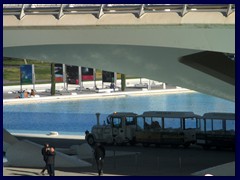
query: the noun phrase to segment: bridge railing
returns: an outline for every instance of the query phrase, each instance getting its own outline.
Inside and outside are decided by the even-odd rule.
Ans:
[[[100,18],[105,14],[111,14],[130,13],[135,14],[137,18],[139,18],[146,13],[164,13],[173,12],[177,13],[182,16],[189,12],[218,12],[222,13],[226,16],[228,16],[235,11],[235,4],[3,4],[3,15],[14,15],[21,19],[26,15],[55,15],[59,19],[66,14],[92,14]]]

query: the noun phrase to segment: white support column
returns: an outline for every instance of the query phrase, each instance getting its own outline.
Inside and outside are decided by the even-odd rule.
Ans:
[[[117,82],[117,72],[114,72],[114,85],[116,88]]]
[[[163,89],[166,89],[166,83],[163,83]]]
[[[35,75],[35,71],[34,64],[32,64],[32,77],[33,89],[35,92],[35,81],[36,83]]]
[[[96,79],[96,70],[97,69],[93,68],[93,72],[94,80],[94,90],[98,89],[97,88]]]
[[[149,78],[148,90],[151,90],[151,80]]]
[[[82,88],[82,67],[80,66],[78,67],[79,71],[79,89],[81,92]]]
[[[66,86],[66,65],[64,64],[62,64],[63,72],[63,80],[64,86],[64,90],[67,89]]]

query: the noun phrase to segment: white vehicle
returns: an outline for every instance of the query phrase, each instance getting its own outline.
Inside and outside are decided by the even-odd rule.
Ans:
[[[100,113],[97,113],[97,124],[92,127],[91,133],[88,131],[85,132],[86,135],[85,138],[89,145],[93,145],[96,142],[98,142],[110,144],[115,144],[115,143],[119,145],[121,144],[130,143],[131,145],[136,129],[136,118],[137,114],[129,112],[116,112],[112,114],[110,114],[107,118],[107,123],[102,125],[99,124],[99,119]]]
[[[153,111],[148,111],[150,112],[145,112],[137,117],[137,127],[134,140],[138,143],[142,143],[144,147],[145,146],[149,146],[150,144],[161,145],[170,145],[174,147],[181,145],[187,148],[190,144],[194,144],[196,141],[196,132],[199,131],[199,120],[200,116],[195,114],[192,112],[185,112]]]

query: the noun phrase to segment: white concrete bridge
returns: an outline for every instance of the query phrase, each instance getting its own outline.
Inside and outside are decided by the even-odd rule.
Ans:
[[[3,9],[3,56],[8,57],[14,57],[60,63],[90,67],[122,73],[169,83],[175,85],[226,99],[231,101],[235,101],[235,61],[228,57],[229,54],[235,54],[235,5],[151,5],[153,4],[135,5],[97,5],[63,4],[48,5],[38,4],[12,5],[4,4]]]

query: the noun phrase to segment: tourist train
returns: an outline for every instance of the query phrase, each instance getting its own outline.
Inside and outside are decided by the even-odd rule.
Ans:
[[[93,126],[91,132],[87,130],[85,133],[85,138],[89,145],[93,145],[97,142],[120,145],[131,144],[131,145],[140,144],[144,146],[149,146],[153,144],[158,146],[161,145],[170,145],[174,147],[182,146],[186,148],[193,144],[199,145],[206,149],[210,149],[211,147],[222,148],[235,148],[235,113],[228,113],[212,112],[206,113],[202,116],[196,114],[192,112],[168,111],[148,111],[140,115],[130,112],[116,112],[109,115],[104,123],[100,124],[100,113],[96,113],[97,119],[97,124]]]

